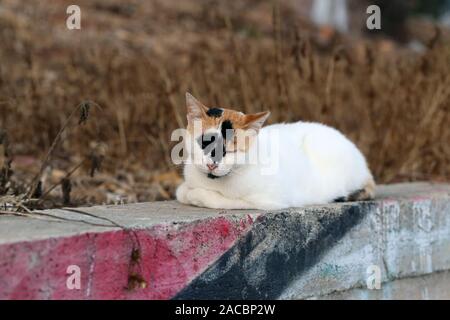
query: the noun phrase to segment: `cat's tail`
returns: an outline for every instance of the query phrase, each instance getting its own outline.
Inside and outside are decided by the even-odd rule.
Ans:
[[[374,179],[371,177],[366,183],[364,187],[350,194],[346,197],[342,197],[335,200],[335,202],[342,202],[361,201],[366,201],[374,199],[375,195],[375,189],[376,185]]]
[[[363,189],[358,190],[352,193],[347,197],[347,201],[366,201],[374,199],[375,195],[375,182],[373,178],[370,178],[366,183]]]

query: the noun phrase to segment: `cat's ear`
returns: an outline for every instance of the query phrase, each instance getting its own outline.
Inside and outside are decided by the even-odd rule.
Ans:
[[[189,123],[193,122],[195,120],[199,120],[205,116],[208,109],[206,106],[205,106],[190,94],[190,93],[186,92],[186,98],[187,114],[187,118]]]
[[[245,128],[247,129],[251,129],[257,132],[260,130],[264,123],[270,115],[270,111],[264,111],[266,112],[261,112],[253,114],[249,114],[245,116]]]

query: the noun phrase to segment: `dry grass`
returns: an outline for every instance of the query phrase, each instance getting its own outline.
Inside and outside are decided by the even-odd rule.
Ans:
[[[316,45],[311,32],[302,30],[292,20],[288,8],[275,12],[272,24],[272,8],[261,5],[259,1],[251,1],[256,7],[251,17],[243,17],[239,10],[219,7],[209,12],[208,6],[192,9],[165,7],[158,12],[158,22],[182,17],[182,26],[167,36],[151,29],[153,39],[166,38],[163,47],[147,48],[143,34],[128,32],[126,37],[112,38],[100,31],[103,22],[110,21],[111,34],[118,34],[131,16],[135,24],[147,18],[119,7],[90,21],[91,28],[73,42],[67,41],[67,32],[53,29],[58,24],[49,18],[39,28],[16,17],[13,9],[0,17],[0,128],[8,134],[13,173],[8,192],[25,193],[34,176],[38,174],[44,196],[53,195],[43,206],[57,206],[71,199],[71,204],[88,204],[119,201],[140,201],[170,198],[179,179],[180,169],[171,164],[169,138],[172,130],[184,125],[184,92],[188,90],[208,104],[237,108],[246,112],[254,112],[267,109],[272,111],[270,122],[303,120],[318,121],[337,127],[352,139],[367,156],[377,181],[384,183],[415,180],[449,180],[450,176],[450,46],[437,37],[423,55],[395,49],[386,54],[378,44],[359,40],[355,43],[337,38],[333,45],[324,49]],[[88,100],[94,101],[103,109],[91,108],[90,120],[78,126],[77,119],[71,119],[52,148],[55,138],[78,103]],[[95,165],[100,148],[102,161],[101,172],[92,176]],[[43,37],[41,32],[48,32],[56,38]],[[89,10],[106,10],[92,4]],[[51,157],[42,163],[51,147]],[[0,178],[0,191],[5,189]],[[179,41],[169,41],[170,35]],[[62,9],[65,1],[58,1]]]

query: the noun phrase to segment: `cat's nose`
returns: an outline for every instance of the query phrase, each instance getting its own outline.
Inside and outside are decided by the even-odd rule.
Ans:
[[[208,169],[211,171],[212,171],[218,167],[218,165],[214,164],[207,164]]]

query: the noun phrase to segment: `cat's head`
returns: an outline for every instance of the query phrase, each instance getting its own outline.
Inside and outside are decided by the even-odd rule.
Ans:
[[[188,93],[186,93],[187,114],[188,126],[188,152],[191,160],[196,167],[200,171],[210,178],[214,179],[226,176],[239,166],[245,163],[246,156],[258,133],[264,123],[269,116],[271,112],[263,112],[252,114],[246,114],[233,110],[216,107],[208,108]]]

